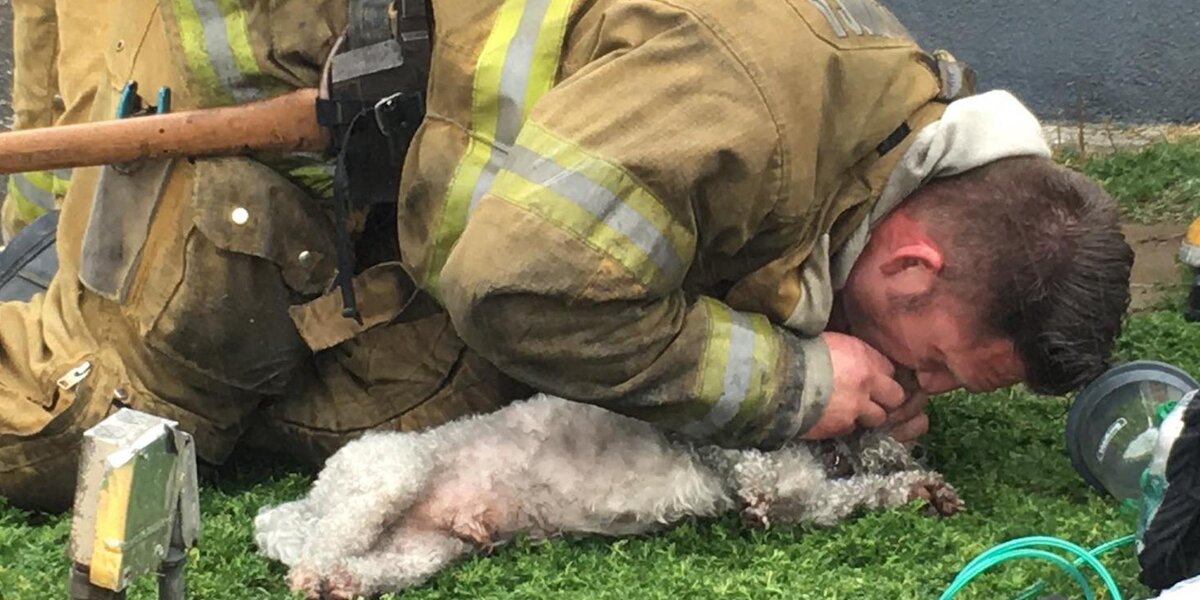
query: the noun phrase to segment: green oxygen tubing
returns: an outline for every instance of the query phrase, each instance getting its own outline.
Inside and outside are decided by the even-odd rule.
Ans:
[[[1067,573],[1082,588],[1085,600],[1095,600],[1095,593],[1084,574],[1078,567],[1085,565],[1089,567],[1100,577],[1108,592],[1111,600],[1124,600],[1113,577],[1097,558],[1110,551],[1136,541],[1133,534],[1106,543],[1089,550],[1068,541],[1053,537],[1041,536],[1026,537],[1010,541],[993,547],[978,556],[965,567],[938,600],[952,600],[973,580],[988,570],[1000,564],[1019,559],[1037,559],[1054,564]],[[1040,582],[1022,592],[1015,600],[1027,600],[1043,590],[1046,583]],[[1076,558],[1073,562],[1045,548],[1063,551]]]

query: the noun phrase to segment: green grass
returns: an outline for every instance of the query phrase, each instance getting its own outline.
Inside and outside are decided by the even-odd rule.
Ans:
[[[956,485],[969,506],[968,512],[943,520],[925,517],[916,505],[888,512],[867,514],[828,530],[780,527],[765,532],[741,528],[734,519],[688,522],[660,535],[613,541],[594,539],[537,543],[522,540],[488,557],[469,559],[404,597],[425,600],[456,598],[745,598],[883,600],[936,598],[968,560],[996,543],[1027,535],[1056,535],[1089,547],[1132,532],[1134,517],[1094,493],[1074,474],[1064,453],[1063,436],[1067,400],[1036,397],[1015,389],[984,395],[953,394],[936,400],[931,408],[932,432],[926,441],[932,463]],[[204,537],[192,556],[187,575],[192,597],[206,600],[287,598],[282,569],[257,556],[251,540],[250,521],[260,507],[302,495],[310,479],[268,460],[249,458],[229,466],[201,491]],[[1073,165],[1102,179],[1133,220],[1183,219],[1200,213],[1200,142],[1157,145],[1144,152],[1095,158]],[[0,600],[29,600],[66,597],[68,518],[34,514],[3,507],[0,500]],[[1200,375],[1200,326],[1183,322],[1178,313],[1179,294],[1172,294],[1161,309],[1132,316],[1119,345],[1120,357],[1166,360]],[[1047,578],[1051,589],[1080,598],[1069,580],[1039,563],[1022,562],[994,571],[968,588],[965,598],[1009,598],[1038,579]],[[1137,564],[1128,547],[1104,558],[1128,598],[1148,596],[1136,582]],[[129,596],[136,600],[149,600],[155,596],[149,581],[142,581]]]
[[[1098,155],[1082,160],[1068,153],[1060,157],[1063,162],[1097,179],[1119,202],[1126,219],[1140,223],[1190,221],[1200,215],[1200,138],[1185,139],[1175,142],[1158,142],[1138,152],[1121,152],[1105,155]]]
[[[935,598],[967,561],[992,545],[1021,535],[1054,534],[1089,547],[1133,531],[1133,517],[1091,491],[1073,472],[1062,448],[1066,400],[1039,398],[1017,389],[982,395],[957,394],[937,399],[932,408],[933,430],[927,441],[932,461],[960,490],[970,510],[944,521],[924,516],[916,505],[888,512],[867,514],[828,531],[779,527],[766,532],[743,529],[732,518],[711,522],[689,522],[662,535],[615,541],[591,539],[542,543],[520,542],[489,557],[468,560],[407,597],[418,599],[469,598],[775,598],[914,599]],[[204,537],[189,566],[189,583],[196,599],[287,598],[281,569],[254,554],[249,523],[259,507],[303,494],[308,479],[262,460],[237,462],[202,490]],[[68,565],[64,557],[69,527],[67,518],[31,515],[11,509],[0,509],[0,599],[62,598]],[[1167,360],[1200,374],[1200,325],[1185,324],[1175,311],[1158,311],[1133,316],[1120,343],[1121,356]],[[968,588],[967,598],[1007,598],[1052,571],[1038,563],[1019,563],[987,576]],[[1125,549],[1103,559],[1115,572],[1127,597],[1147,596],[1136,582],[1137,568],[1131,550]],[[1053,589],[1071,591],[1071,582],[1060,576],[1050,578]],[[147,581],[130,596],[136,599],[154,598]]]

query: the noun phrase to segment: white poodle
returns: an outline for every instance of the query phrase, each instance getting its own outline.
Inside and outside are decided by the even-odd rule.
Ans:
[[[858,510],[897,507],[921,497],[939,514],[950,514],[963,508],[953,489],[936,473],[919,467],[904,447],[885,435],[869,434],[829,443],[806,443],[771,452],[695,446],[644,423],[592,406],[541,395],[486,415],[465,418],[425,432],[371,432],[332,455],[306,498],[262,510],[255,520],[256,541],[263,554],[290,566],[289,584],[312,599],[366,596],[417,586],[459,557],[507,541],[520,531],[538,538],[574,533],[620,536],[650,532],[691,516],[710,517],[739,508],[748,523],[764,527],[773,522],[830,525]]]

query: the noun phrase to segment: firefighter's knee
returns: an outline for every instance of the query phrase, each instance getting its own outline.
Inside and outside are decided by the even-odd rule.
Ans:
[[[531,391],[505,376],[478,355],[466,349],[450,327],[445,313],[438,313],[424,318],[380,326],[317,356],[315,371],[306,375],[312,379],[299,387],[300,393],[268,403],[246,438],[247,442],[287,453],[318,465],[341,446],[372,429],[411,431],[437,426],[466,415],[490,412],[517,398],[528,396]]]
[[[0,494],[10,505],[25,509],[59,512],[70,508],[74,492],[82,434],[110,413],[113,407],[111,395],[100,378],[86,377],[73,386],[69,380],[61,387],[56,387],[51,398],[40,399],[21,392],[0,391],[0,409],[7,413],[5,430],[0,431]]]

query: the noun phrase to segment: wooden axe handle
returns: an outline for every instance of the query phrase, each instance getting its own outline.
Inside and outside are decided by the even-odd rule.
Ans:
[[[0,133],[0,174],[124,163],[145,158],[172,158],[239,155],[252,151],[322,151],[330,147],[330,134],[317,124],[315,103],[318,89],[301,89],[278,97],[241,105],[137,117],[107,121]]]

